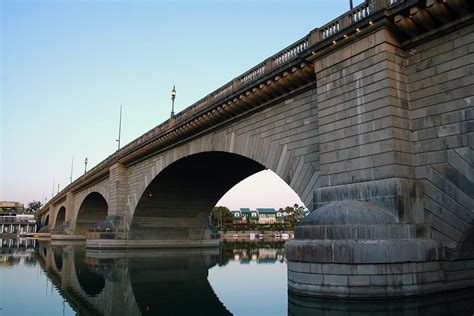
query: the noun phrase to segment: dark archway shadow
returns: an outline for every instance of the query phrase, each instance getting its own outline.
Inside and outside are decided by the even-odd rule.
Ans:
[[[108,205],[104,197],[100,193],[96,192],[92,192],[84,199],[79,209],[76,220],[75,230],[75,234],[80,235],[84,235],[88,232],[91,225],[97,222],[101,221],[107,216],[108,212]]]
[[[55,222],[55,228],[59,227],[60,225],[64,224],[66,217],[66,209],[63,205],[59,210],[56,217]]]
[[[135,210],[129,235],[129,239],[156,239],[161,240],[174,239],[197,240],[203,239],[204,227],[208,221],[208,217],[212,209],[223,195],[236,184],[249,176],[265,169],[263,165],[243,156],[224,152],[207,152],[189,156],[178,160],[167,167],[153,179],[142,195]]]

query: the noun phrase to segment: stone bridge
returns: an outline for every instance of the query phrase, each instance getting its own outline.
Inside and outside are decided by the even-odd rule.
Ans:
[[[87,247],[137,247],[210,246],[216,243],[207,222],[208,213],[226,191],[245,178],[263,169],[271,169],[293,189],[312,212],[295,231],[295,240],[287,243],[286,254],[289,264],[289,288],[296,293],[310,295],[364,297],[422,294],[474,285],[474,57],[473,2],[460,0],[373,0],[365,2],[308,35],[244,73],[116,152],[60,192],[40,210],[40,217],[52,229],[59,226],[62,236],[87,236]],[[98,232],[88,232],[93,223]]]

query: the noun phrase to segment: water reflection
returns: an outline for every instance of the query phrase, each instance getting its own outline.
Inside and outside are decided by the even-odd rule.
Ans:
[[[205,315],[223,315],[230,314],[214,292],[207,279],[209,268],[217,264],[219,257],[219,250],[160,250],[126,251],[86,251],[83,245],[73,245],[41,244],[37,251],[37,255],[41,258],[40,262],[61,293],[73,308],[81,314],[100,315],[139,315],[143,314],[180,315],[196,314]],[[62,276],[59,281],[56,276]]]
[[[289,294],[288,301],[288,315],[330,315],[334,316],[365,315],[377,316],[394,315],[410,315],[425,316],[447,315],[472,316],[474,312],[474,292],[473,289],[420,297],[395,300],[370,300],[354,301],[327,299],[311,299]]]
[[[400,315],[472,315],[474,311],[474,290],[410,299],[386,301],[349,301],[322,299],[311,299],[287,294],[286,283],[286,267],[283,242],[238,242],[221,244],[220,249],[208,250],[170,250],[112,251],[86,251],[82,243],[8,240],[1,242],[1,255],[0,276],[7,287],[19,283],[17,290],[5,292],[0,297],[0,309],[11,315],[29,314],[30,308],[47,311],[41,314],[55,315],[66,314],[93,315],[141,315],[145,314],[174,315],[228,315],[232,314],[245,315]],[[46,283],[46,294],[44,290],[44,283],[34,279],[28,271],[28,267],[40,267],[51,286]],[[28,275],[27,283],[21,281],[23,276]],[[16,294],[31,292],[31,296]]]
[[[19,239],[0,239],[0,267],[6,267],[18,265],[23,257],[26,265],[36,265],[36,259],[34,255],[34,249],[36,245],[36,240],[23,238]]]
[[[244,265],[254,261],[259,264],[272,264],[277,262],[284,263],[284,242],[224,242],[220,244],[219,259],[219,266],[224,266],[230,262],[228,261],[237,261]]]

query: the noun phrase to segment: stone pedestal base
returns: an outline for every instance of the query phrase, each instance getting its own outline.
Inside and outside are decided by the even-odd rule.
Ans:
[[[369,241],[312,241],[308,242],[296,241],[290,241],[287,245],[288,271],[288,286],[290,291],[297,294],[312,296],[345,297],[357,298],[392,297],[399,297],[431,293],[443,290],[446,279],[446,274],[444,268],[444,261],[440,261],[440,251],[438,243],[428,240],[421,240],[413,241],[407,240]]]
[[[430,238],[429,226],[421,224],[401,224],[389,213],[369,202],[355,201],[331,202],[312,213],[295,229],[295,240],[289,241],[286,246],[286,255],[288,262],[288,286],[290,291],[297,294],[312,296],[357,298],[392,297],[400,297],[432,293],[448,290],[474,286],[474,260],[451,261],[447,254],[447,246]]]

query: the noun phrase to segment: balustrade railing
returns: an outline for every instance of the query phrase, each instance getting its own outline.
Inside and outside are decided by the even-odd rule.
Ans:
[[[266,69],[266,65],[265,63],[261,63],[253,68],[242,75],[240,77],[240,84],[243,85],[255,80],[265,74]]]
[[[387,5],[388,7],[392,7],[401,3],[405,1],[406,0],[385,0],[387,1]]]
[[[233,89],[232,82],[230,82],[217,90],[212,94],[213,99],[219,99],[231,93]]]
[[[351,11],[350,14],[351,19],[352,23],[355,23],[369,16],[372,12],[373,4],[371,1],[367,1],[358,6]]]
[[[341,28],[339,21],[334,21],[327,25],[322,28],[321,29],[320,31],[323,39],[326,39],[339,32]]]
[[[305,37],[297,42],[278,53],[272,58],[273,60],[273,65],[277,67],[291,60],[308,49],[308,37]]]

